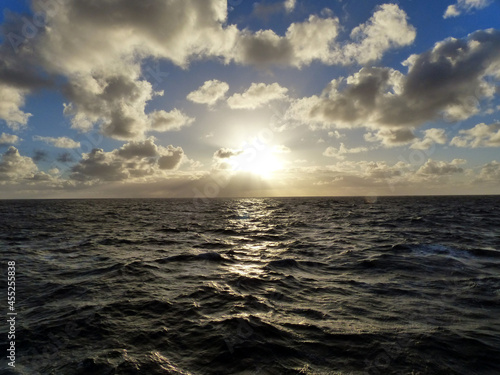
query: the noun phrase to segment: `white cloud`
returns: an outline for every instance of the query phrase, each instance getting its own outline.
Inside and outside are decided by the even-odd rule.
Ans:
[[[353,36],[356,40],[347,47],[337,42],[339,19],[332,17],[323,18],[313,15],[303,22],[292,23],[283,37],[270,30],[238,30],[237,25],[227,25],[227,2],[223,0],[176,0],[152,2],[136,2],[125,0],[98,2],[82,2],[78,0],[57,1],[56,9],[47,19],[47,27],[30,39],[30,43],[19,44],[17,53],[6,53],[7,48],[1,48],[0,53],[5,60],[0,65],[0,116],[13,130],[25,126],[31,115],[21,110],[26,95],[34,88],[48,85],[46,79],[40,76],[40,71],[49,77],[63,76],[67,84],[61,89],[66,99],[64,113],[71,118],[72,128],[86,132],[98,125],[104,135],[120,140],[143,139],[150,130],[152,114],[146,112],[148,102],[162,91],[153,91],[154,84],[160,83],[167,74],[160,71],[148,77],[145,61],[164,59],[186,68],[191,61],[212,57],[220,58],[226,63],[234,62],[249,65],[267,66],[274,64],[299,67],[318,61],[327,64],[361,63],[380,58],[386,50],[410,43],[413,28],[407,24],[406,14],[395,5],[387,4],[379,8],[368,22],[354,29]],[[190,98],[211,105],[224,96],[225,86],[220,82],[214,89],[216,94],[208,99],[209,88]],[[11,15],[6,31],[23,29],[24,21],[21,15]],[[32,0],[33,12],[44,12],[46,0]],[[287,11],[292,11],[296,5],[295,0],[287,0],[279,4]],[[344,55],[343,49],[351,51]]]
[[[187,99],[193,102],[201,104],[206,104],[212,106],[218,101],[224,98],[225,94],[229,90],[229,86],[226,82],[222,82],[218,80],[208,80],[201,86],[196,90],[188,94]]]
[[[354,153],[358,153],[368,151],[368,148],[364,147],[349,148],[345,147],[344,143],[341,143],[339,148],[337,149],[331,146],[326,149],[323,153],[323,155],[329,157],[333,157],[341,160],[345,159],[345,154]]]
[[[493,160],[493,161],[486,164],[482,166],[478,176],[476,182],[500,182],[500,162]]]
[[[48,73],[66,77],[68,82],[63,92],[68,101],[64,112],[72,119],[72,127],[81,131],[88,131],[98,123],[102,133],[115,139],[126,140],[143,138],[150,130],[150,118],[159,116],[146,113],[146,106],[153,96],[162,94],[153,90],[153,84],[160,82],[166,74],[162,72],[146,79],[143,69],[147,71],[148,66],[142,63],[146,58],[167,59],[180,66],[186,66],[191,58],[202,58],[206,56],[226,56],[239,32],[235,26],[224,26],[227,14],[227,3],[221,0],[195,0],[189,1],[177,0],[147,3],[118,0],[110,2],[82,2],[75,0],[68,0],[57,4],[57,9],[47,20],[47,28],[30,41],[34,58]],[[34,11],[43,11],[45,1],[33,0]],[[19,30],[23,23],[19,18]],[[165,127],[160,125],[155,131]]]
[[[450,145],[453,145],[459,147],[478,148],[479,147],[500,147],[500,123],[496,123],[489,125],[484,124],[486,123],[481,123],[474,126],[473,128],[459,131],[460,136],[456,136],[451,140]]]
[[[253,7],[253,15],[266,19],[273,14],[283,12],[287,13],[291,13],[295,9],[297,1],[295,0],[286,0],[281,2],[268,4],[266,3],[255,3]]]
[[[241,94],[237,93],[228,98],[227,102],[230,108],[235,109],[255,109],[261,107],[274,100],[282,100],[287,98],[288,89],[280,86],[277,82],[269,85],[262,83],[252,83],[250,87],[246,91]]]
[[[18,130],[26,126],[28,119],[33,115],[23,112],[20,108],[24,106],[25,100],[26,90],[4,85],[0,81],[0,119],[5,120],[7,126],[13,130]]]
[[[38,169],[36,165],[30,157],[21,156],[15,147],[11,146],[0,158],[0,184],[4,182],[19,182],[25,179],[33,178]]]
[[[351,38],[357,42],[346,45],[343,49],[343,58],[350,62],[355,62],[363,64],[380,59],[385,52],[390,49],[409,45],[413,42],[416,36],[416,30],[413,26],[408,24],[406,13],[395,4],[382,4],[367,23],[360,25],[352,30]]]
[[[290,13],[291,12],[295,9],[297,0],[285,0],[284,3],[284,7],[286,11],[286,12]]]
[[[169,112],[163,110],[155,111],[149,114],[148,118],[150,122],[150,127],[148,131],[164,132],[171,131],[177,131],[186,126],[188,126],[193,123],[195,119],[188,116],[178,109],[174,109]]]
[[[424,135],[423,139],[415,140],[410,147],[411,149],[427,150],[432,147],[436,143],[441,144],[445,144],[447,140],[446,134],[444,129],[431,128],[424,131]]]
[[[276,145],[272,147],[272,152],[275,153],[290,153],[291,151],[292,150],[288,147],[284,145]]]
[[[58,138],[53,137],[33,136],[33,140],[36,141],[40,141],[53,145],[54,147],[61,148],[65,148],[69,149],[74,148],[79,148],[80,146],[80,142],[77,142],[67,137],[56,137]]]
[[[13,145],[18,143],[22,140],[16,135],[14,135],[3,133],[0,136],[0,146],[2,145],[6,145],[11,144]]]
[[[492,4],[493,0],[458,0],[457,3],[448,6],[442,18],[446,18],[455,17],[461,15],[463,12],[468,13],[475,9],[482,9]]]
[[[291,23],[284,36],[280,36],[271,30],[261,30],[255,33],[243,31],[238,35],[232,57],[235,61],[246,64],[252,64],[265,66],[274,64],[301,67],[317,61],[330,65],[341,64],[361,64],[380,59],[387,50],[411,44],[415,38],[415,28],[407,23],[407,14],[395,4],[384,4],[377,9],[373,15],[366,23],[354,28],[351,34],[351,42],[341,44],[336,40],[341,27],[338,18],[334,17],[321,18],[312,14],[305,22]]]
[[[459,159],[455,159],[450,162],[440,161],[435,161],[430,159],[417,170],[417,174],[428,175],[446,175],[458,173],[463,173],[464,171],[460,165],[465,164],[467,160]]]
[[[328,136],[331,137],[335,137],[333,138],[339,139],[344,136],[344,135],[338,132],[338,130],[336,130],[328,132]]]

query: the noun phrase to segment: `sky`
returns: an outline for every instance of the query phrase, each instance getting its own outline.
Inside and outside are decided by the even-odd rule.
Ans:
[[[364,196],[440,194],[500,194],[500,2],[495,0],[406,0],[396,1],[306,0],[99,0],[6,0],[0,19],[0,198],[74,198],[181,197],[201,200],[218,197],[304,196]]]

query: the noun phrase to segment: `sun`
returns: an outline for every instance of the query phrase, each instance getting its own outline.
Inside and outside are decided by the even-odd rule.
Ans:
[[[251,146],[243,148],[238,155],[234,156],[231,161],[231,169],[234,171],[241,171],[251,173],[267,179],[272,178],[275,173],[283,168],[283,160],[280,158],[278,153],[273,148],[266,145],[260,145],[258,146]]]

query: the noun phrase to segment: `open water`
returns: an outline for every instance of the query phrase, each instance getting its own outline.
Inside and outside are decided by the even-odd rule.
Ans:
[[[500,374],[500,196],[481,197],[389,197],[376,199],[344,198],[215,199],[204,202],[165,199],[0,201],[0,242],[3,280],[6,284],[7,260],[16,262],[16,367],[9,370],[5,354],[0,358],[1,374],[184,374]],[[6,285],[2,289],[3,313],[7,312]],[[0,341],[5,344],[8,337],[3,323]]]

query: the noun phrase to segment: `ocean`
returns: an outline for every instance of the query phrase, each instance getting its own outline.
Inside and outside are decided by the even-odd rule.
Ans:
[[[8,320],[7,287],[8,262],[15,262],[15,325],[15,367],[9,366],[7,325],[3,324],[0,341],[6,349],[0,361],[0,373],[72,375],[95,374],[366,374],[500,374],[500,196],[400,197],[214,199],[203,201],[184,199],[26,200],[0,201],[0,241],[3,281],[2,294],[4,321]]]

